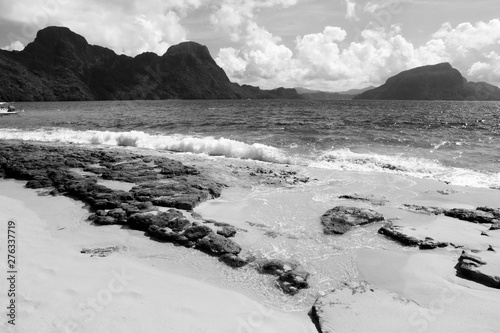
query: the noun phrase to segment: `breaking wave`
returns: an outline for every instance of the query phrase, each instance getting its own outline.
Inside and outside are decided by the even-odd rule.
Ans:
[[[439,161],[399,155],[393,156],[365,153],[356,153],[346,148],[342,149],[329,151],[321,155],[316,161],[308,165],[312,167],[339,170],[365,172],[375,172],[394,173],[419,178],[428,179],[432,179],[449,183],[455,185],[459,185],[477,187],[487,187],[496,188],[500,187],[500,173],[486,172],[482,172],[463,168],[451,167],[443,165]]]
[[[189,152],[193,153],[244,159],[248,159],[278,163],[293,163],[292,159],[279,149],[277,148],[257,143],[249,144],[235,140],[223,138],[205,137],[198,137],[175,134],[173,135],[159,135],[149,134],[141,131],[119,132],[86,130],[88,131],[77,131],[69,129],[61,129],[28,131],[13,129],[2,129],[0,132],[0,139],[12,139],[49,142],[117,146],[124,146],[158,150],[165,150],[181,152]]]
[[[284,164],[299,164],[317,168],[361,172],[378,172],[398,174],[405,176],[442,181],[455,185],[478,187],[500,188],[500,173],[470,170],[470,169],[446,166],[436,160],[398,155],[389,156],[372,153],[356,153],[347,148],[324,152],[319,156],[310,155],[301,158],[287,154],[286,150],[259,143],[248,144],[240,141],[224,138],[190,136],[177,134],[168,135],[150,134],[140,131],[121,132],[88,130],[82,131],[60,128],[58,129],[43,129],[32,131],[16,129],[0,129],[0,139],[8,139],[93,145],[123,146],[157,150],[165,150],[253,160]]]

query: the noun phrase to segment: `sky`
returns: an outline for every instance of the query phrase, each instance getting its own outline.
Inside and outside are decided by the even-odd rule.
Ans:
[[[382,84],[390,77],[404,70],[420,66],[448,62],[470,81],[484,81],[500,86],[500,0],[206,0],[0,0],[0,48],[7,50],[20,50],[34,40],[37,31],[47,26],[64,26],[85,37],[89,43],[110,48],[118,54],[133,56],[148,51],[163,55],[170,46],[183,41],[194,41],[207,46],[212,56],[233,82],[255,85],[265,89],[299,87],[327,91],[342,91]]]

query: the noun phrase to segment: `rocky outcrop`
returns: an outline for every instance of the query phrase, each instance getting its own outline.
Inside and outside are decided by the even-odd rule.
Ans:
[[[381,214],[369,209],[353,207],[337,206],[325,212],[321,217],[321,222],[325,234],[343,234],[348,231],[354,226],[383,221],[385,219]]]
[[[364,196],[354,193],[355,194],[347,195],[343,195],[339,196],[339,199],[343,199],[355,201],[366,202],[371,204],[375,206],[381,206],[385,205],[388,201],[388,200],[384,198],[380,198],[373,195],[368,195]]]
[[[495,224],[500,223],[500,209],[496,209],[487,207],[477,207],[475,210],[471,209],[456,208],[448,209],[438,207],[434,207],[414,205],[403,205],[402,208],[408,210],[419,212],[427,213],[433,215],[444,215],[450,217],[455,218],[466,221],[475,223],[488,224]]]
[[[453,68],[449,63],[442,63],[440,64],[420,67],[404,71],[388,79],[384,85],[364,92],[354,97],[354,99],[374,100],[500,100],[500,88],[484,82],[475,83],[467,81],[458,70]]]
[[[500,253],[496,252],[491,246],[489,251],[474,252],[468,251],[463,251],[455,268],[458,276],[477,282],[490,287],[500,289]]]
[[[254,262],[254,264],[259,273],[277,276],[277,284],[280,289],[287,294],[294,295],[298,293],[302,289],[310,287],[307,281],[310,274],[300,269],[299,268],[297,263],[278,259],[265,259]]]
[[[417,246],[423,250],[428,249],[432,249],[446,247],[450,244],[446,242],[435,241],[432,237],[426,237],[423,239],[419,239],[413,236],[407,234],[401,226],[397,226],[389,223],[378,230],[378,233],[382,234],[398,242],[403,245],[408,246]]]
[[[0,100],[9,101],[99,100],[166,99],[211,99],[264,98],[303,98],[293,89],[280,88],[273,90],[262,90],[257,87],[239,85],[230,81],[225,73],[212,58],[206,46],[193,42],[184,42],[171,47],[161,56],[148,52],[132,57],[115,54],[112,50],[102,47],[88,44],[85,38],[64,27],[48,27],[39,31],[34,41],[21,51],[8,51],[0,50]]]

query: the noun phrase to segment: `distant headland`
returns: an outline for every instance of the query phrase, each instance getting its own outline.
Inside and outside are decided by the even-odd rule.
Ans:
[[[162,99],[272,99],[276,98],[299,99],[303,98],[293,89],[280,88],[272,90],[263,90],[258,87],[233,83],[229,79],[222,68],[218,66],[211,56],[207,47],[194,42],[184,42],[170,47],[164,55],[160,56],[150,52],[143,53],[135,57],[120,55],[104,47],[88,44],[85,38],[64,27],[48,27],[39,31],[34,41],[26,46],[23,51],[8,51],[0,50],[0,100],[9,101],[56,101]]]
[[[404,71],[390,78],[382,86],[363,92],[353,98],[355,99],[378,100],[447,100],[496,101],[500,100],[500,88],[485,82],[468,82],[457,69],[453,68],[449,63],[441,63],[439,64],[420,67]]]

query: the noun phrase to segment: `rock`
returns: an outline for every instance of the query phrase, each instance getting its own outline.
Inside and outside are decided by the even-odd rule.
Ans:
[[[250,263],[246,260],[234,254],[230,253],[227,253],[222,255],[219,258],[220,261],[223,262],[229,266],[236,268],[242,267]]]
[[[211,228],[205,225],[200,225],[196,226],[192,226],[188,228],[184,231],[183,235],[189,239],[189,240],[194,241],[202,238],[213,232]]]
[[[492,224],[489,230],[493,231],[496,230],[500,230],[500,222],[496,222]]]
[[[402,228],[398,226],[395,226],[391,224],[387,224],[379,229],[378,233],[382,234],[396,241],[397,241],[403,245],[410,246],[418,246],[420,245],[422,241],[414,237],[407,235],[401,231]]]
[[[385,204],[389,201],[384,198],[378,198],[373,195],[371,195],[364,197],[357,194],[352,194],[354,195],[343,195],[339,196],[340,199],[344,199],[356,201],[368,202],[373,205],[380,206],[386,205]]]
[[[300,289],[308,288],[309,286],[307,280],[309,276],[309,273],[302,271],[292,270],[294,271],[289,271],[283,274],[278,277],[277,282],[282,291],[288,294],[293,295],[299,292]]]
[[[351,332],[411,332],[415,331],[415,325],[407,318],[412,318],[423,310],[418,304],[395,293],[380,289],[376,289],[363,282],[355,282],[334,290],[331,292],[318,298],[313,305],[309,314],[318,331],[322,333]]]
[[[231,240],[224,237],[220,235],[214,234],[212,233],[197,241],[197,247],[203,251],[213,255],[219,256],[228,253],[238,255],[241,251],[241,247],[237,244]]]
[[[350,230],[353,226],[366,224],[376,222],[383,221],[384,217],[380,214],[372,210],[368,209],[353,207],[337,206],[325,212],[321,218],[321,222],[323,226],[325,234],[342,234]]]
[[[402,208],[413,211],[425,213],[432,215],[440,215],[444,214],[445,210],[445,209],[437,207],[429,207],[417,205],[413,205],[405,204],[402,207]]]
[[[94,216],[96,217],[91,220],[96,224],[101,225],[109,225],[118,224],[117,220],[114,218],[110,216]]]
[[[482,211],[493,214],[495,217],[500,219],[500,208],[494,208],[486,207],[482,206],[484,207],[477,207],[476,210]]]
[[[195,242],[189,239],[184,235],[174,231],[167,227],[160,227],[153,224],[148,230],[148,234],[154,238],[160,241],[174,243],[182,245],[186,247],[193,247],[195,244]]]
[[[109,246],[111,247],[101,248],[97,248],[91,249],[85,248],[81,250],[81,253],[88,254],[92,257],[96,256],[100,257],[104,257],[108,256],[114,252],[120,250],[120,246]]]
[[[189,227],[191,224],[183,215],[182,213],[171,208],[168,212],[162,212],[156,215],[151,212],[137,213],[133,214],[128,218],[127,223],[131,228],[146,231],[150,226],[155,225],[161,227],[167,227],[177,232],[181,231]]]
[[[224,226],[222,229],[217,231],[217,234],[221,235],[228,238],[230,237],[234,237],[236,234],[237,230],[233,227]]]
[[[461,255],[455,268],[457,271],[457,276],[465,278],[490,287],[500,289],[500,253],[493,251],[485,251],[474,253],[464,250]]]
[[[262,260],[259,260],[255,262],[256,269],[263,274],[269,274],[278,276],[282,275],[287,272],[289,272],[297,268],[298,266],[296,263],[279,259],[266,259]]]
[[[500,223],[500,220],[497,214],[497,209],[490,208],[486,207],[478,207],[476,210],[459,208],[446,209],[437,207],[430,207],[415,205],[410,205],[406,204],[402,206],[405,209],[419,212],[423,212],[434,215],[444,215],[450,217],[455,218],[466,221],[476,223],[487,224],[491,223],[493,224]]]
[[[433,239],[429,237],[426,238],[426,239],[420,242],[419,247],[422,250],[440,248],[448,247],[449,243],[436,241]]]
[[[477,223],[495,223],[500,222],[493,213],[480,210],[474,210],[455,208],[453,209],[445,210],[444,215],[466,221]]]
[[[148,213],[135,213],[128,217],[127,223],[129,227],[130,227],[134,229],[145,231],[149,229],[148,228],[154,224],[155,224],[156,217],[154,214]]]

